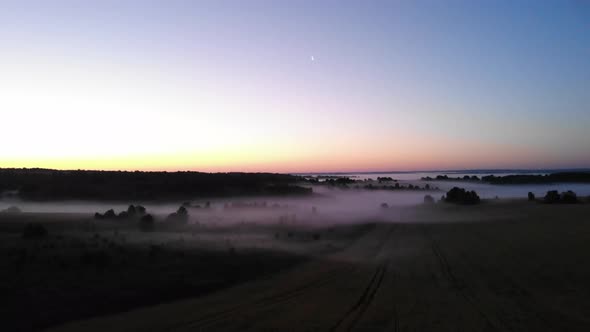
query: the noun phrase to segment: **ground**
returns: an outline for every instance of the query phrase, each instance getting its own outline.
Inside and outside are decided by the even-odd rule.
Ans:
[[[72,322],[54,327],[57,331],[358,331],[590,331],[590,282],[590,205],[547,205],[522,201],[500,201],[474,206],[440,205],[393,209],[381,219],[369,224],[318,229],[291,226],[253,227],[247,234],[257,234],[266,240],[256,240],[261,250],[280,252],[287,257],[305,257],[260,276],[254,276],[212,292],[110,315]],[[233,242],[240,253],[240,240],[236,238]]]

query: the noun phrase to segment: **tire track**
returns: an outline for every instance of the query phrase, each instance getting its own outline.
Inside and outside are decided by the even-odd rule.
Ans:
[[[444,276],[448,280],[452,287],[471,307],[475,309],[484,320],[489,327],[496,331],[506,331],[507,327],[505,326],[499,327],[500,323],[498,322],[494,322],[490,316],[484,311],[474,295],[469,293],[465,284],[465,283],[456,277],[448,260],[437,241],[430,234],[425,225],[423,225],[422,228],[424,235],[427,238],[431,245],[432,250],[440,266]]]
[[[388,262],[386,261],[380,264],[379,264],[371,279],[365,288],[365,289],[357,301],[329,330],[332,331],[336,331],[342,327],[347,331],[351,331],[358,323],[373,301],[382,283],[387,271]],[[394,225],[391,225],[386,235],[383,240],[381,240],[377,247],[376,257],[380,254],[388,240],[389,240],[394,229]],[[396,316],[396,324],[397,322],[397,314]]]
[[[515,253],[517,254],[521,251],[515,249],[512,243],[502,239],[494,240],[487,236],[471,229],[468,229],[467,232],[472,235],[472,238],[477,238],[480,240],[475,242],[480,245],[484,242],[491,243],[498,242],[502,242],[504,246],[511,248],[511,254],[503,258],[504,261],[509,261],[516,266]],[[543,315],[534,310],[539,310],[539,301],[537,301],[533,298],[529,298],[527,302],[522,298],[512,299],[512,300],[522,311],[533,311],[535,316],[538,321],[547,326],[552,326],[550,322]],[[496,269],[496,274],[502,277],[505,285],[510,285],[512,290],[522,294],[528,293],[528,291],[509,274],[503,273],[501,269]],[[475,265],[473,261],[463,252],[463,260],[472,265]],[[510,324],[501,320],[506,325]],[[493,293],[497,294],[499,293],[495,292]]]
[[[367,286],[357,301],[336,323],[329,331],[335,331],[341,327],[349,318],[351,320],[346,329],[348,331],[352,330],[369,306],[376,294],[384,278],[387,268],[386,264],[381,264],[376,270]]]
[[[305,295],[309,290],[319,288],[328,284],[341,276],[354,271],[355,267],[351,265],[344,268],[340,268],[334,269],[315,279],[310,282],[298,287],[276,294],[269,296],[250,302],[246,302],[227,309],[205,315],[198,319],[187,322],[167,329],[167,331],[172,331],[178,329],[187,328],[200,330],[222,321],[233,317],[233,315],[239,314],[245,311],[254,309],[261,309],[261,307],[266,307],[285,303]]]
[[[253,309],[258,310],[271,306],[287,303],[308,294],[310,290],[319,288],[329,284],[333,281],[356,271],[359,267],[353,264],[346,265],[348,266],[336,268],[327,272],[310,282],[296,288],[250,302],[246,302],[227,309],[207,314],[195,320],[181,323],[166,329],[166,331],[172,331],[186,328],[199,330],[203,330],[220,322],[230,319],[236,315]],[[382,249],[392,230],[391,227],[389,231],[383,239],[373,248],[374,252],[373,256],[376,256]]]

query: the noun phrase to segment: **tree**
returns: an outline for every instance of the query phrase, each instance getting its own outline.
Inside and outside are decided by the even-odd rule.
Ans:
[[[127,208],[127,212],[128,216],[133,217],[135,216],[137,212],[135,206],[133,205],[129,205],[128,210]]]
[[[140,230],[147,232],[155,230],[154,229],[154,217],[150,214],[146,214],[140,218],[139,226]]]
[[[187,209],[183,206],[180,206],[177,211],[168,215],[167,220],[168,221],[180,223],[187,223],[188,221],[188,217],[189,217]]]
[[[480,203],[480,198],[475,191],[467,191],[462,188],[455,187],[448,191],[444,202],[469,205],[476,204]]]
[[[104,214],[104,218],[107,219],[112,219],[116,218],[116,215],[113,209],[111,209],[107,210]]]
[[[136,209],[136,213],[139,215],[145,215],[146,213],[146,208],[140,205],[138,205],[134,208]]]
[[[47,236],[48,235],[48,231],[47,230],[44,226],[39,224],[29,223],[24,227],[23,232],[22,234],[23,238],[27,239],[42,238]]]
[[[186,208],[183,206],[179,207],[179,208],[176,213],[180,216],[188,216],[188,212]]]
[[[532,192],[528,192],[528,199],[529,201],[533,201],[535,200],[535,196]]]
[[[21,213],[21,210],[16,206],[11,206],[0,212],[11,214],[16,214]]]
[[[424,203],[427,204],[431,204],[435,203],[434,198],[430,195],[425,195],[424,198]]]
[[[557,190],[552,190],[547,192],[544,198],[544,202],[547,203],[556,203],[560,202],[560,196]]]
[[[576,193],[570,190],[567,191],[562,193],[561,195],[561,199],[563,203],[571,204],[579,202],[578,201]]]

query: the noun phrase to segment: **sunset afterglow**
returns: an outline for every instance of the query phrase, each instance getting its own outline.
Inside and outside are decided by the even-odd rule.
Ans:
[[[112,169],[299,172],[322,171],[368,171],[479,168],[569,168],[590,166],[590,95],[587,90],[590,85],[590,10],[577,2],[471,2],[461,7],[438,1],[388,1],[347,3],[306,1],[240,2],[170,2],[118,1],[81,2],[38,2],[35,11],[19,2],[2,3],[0,13],[0,105],[4,141],[0,154],[0,167],[36,167],[66,169]]]

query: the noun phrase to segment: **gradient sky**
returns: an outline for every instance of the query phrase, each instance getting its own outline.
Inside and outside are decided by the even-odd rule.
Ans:
[[[168,170],[314,172],[489,168],[553,168],[590,167],[590,1],[122,1],[0,1],[0,114],[1,125],[0,167],[24,167]]]

